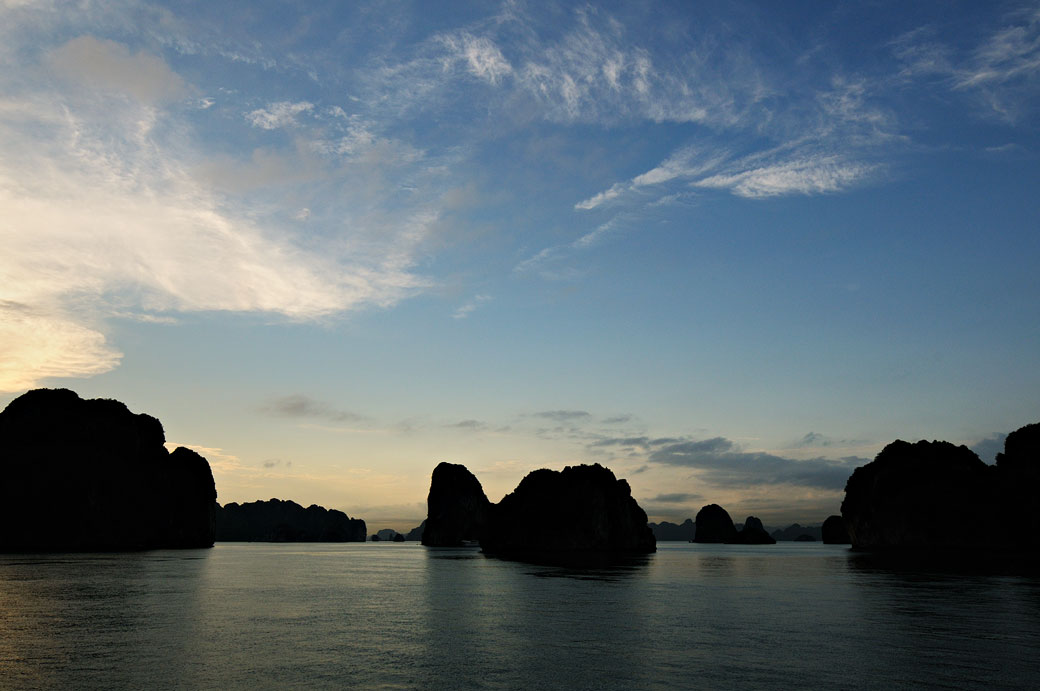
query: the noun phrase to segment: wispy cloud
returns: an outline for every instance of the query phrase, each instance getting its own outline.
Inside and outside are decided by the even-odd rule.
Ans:
[[[593,209],[609,201],[617,198],[621,195],[625,188],[624,184],[618,183],[607,190],[596,194],[589,198],[575,204],[575,209],[582,210],[588,210]]]
[[[290,468],[292,465],[292,461],[284,461],[281,459],[267,459],[262,464],[265,469],[272,469],[280,466],[284,466],[286,468]]]
[[[867,463],[870,459],[850,457],[838,460],[819,458],[804,460],[794,460],[763,452],[745,452],[731,441],[721,436],[704,440],[679,442],[656,449],[647,458],[652,463],[689,468],[701,471],[697,478],[713,486],[724,488],[746,488],[758,485],[791,485],[829,490],[842,490],[855,467]]]
[[[597,439],[591,442],[589,446],[594,448],[599,447],[610,447],[633,448],[648,449],[651,445],[651,439],[646,436],[632,436],[630,437],[609,437]]]
[[[484,294],[479,294],[456,309],[452,316],[455,319],[465,319],[480,306],[492,300],[492,296]]]
[[[260,409],[264,413],[278,417],[325,420],[335,422],[357,422],[367,420],[366,416],[353,412],[339,409],[329,403],[314,399],[304,394],[293,394],[276,398],[262,405]]]
[[[810,195],[837,192],[865,179],[875,170],[877,166],[845,160],[838,156],[815,156],[740,170],[740,165],[735,172],[724,172],[691,182],[696,187],[724,189],[742,197],[760,198],[794,194]]]
[[[265,108],[257,109],[246,114],[246,119],[255,127],[267,130],[285,127],[295,124],[295,119],[297,115],[303,112],[312,110],[314,106],[309,102],[291,102],[283,101],[270,104]]]
[[[457,422],[444,425],[444,427],[462,430],[473,431],[480,431],[488,428],[487,423],[474,419],[466,419]]]
[[[644,500],[649,503],[663,503],[667,504],[686,503],[694,501],[703,501],[703,495],[692,493],[664,493],[648,499]]]
[[[490,38],[482,36],[475,36],[466,31],[462,31],[455,35],[443,35],[438,37],[443,44],[448,54],[461,60],[472,75],[495,85],[505,77],[513,73],[513,68],[503,55],[501,51]]]
[[[966,52],[943,41],[940,33],[933,26],[923,26],[896,38],[892,43],[893,54],[901,61],[900,77],[907,80],[940,80],[954,91],[973,95],[984,106],[984,112],[1009,122],[1015,122],[1026,112],[1034,112],[1038,104],[1036,86],[1040,73],[1040,9],[1031,7],[1017,10],[1005,16],[1000,26],[981,38],[975,46]]]
[[[4,354],[0,361],[0,391],[18,392],[35,387],[43,380],[52,377],[87,377],[113,370],[119,363],[123,354],[109,343],[104,334],[70,315],[59,304],[42,304],[36,300],[32,306],[4,299],[0,304],[0,345]]]
[[[1013,23],[998,30],[977,48],[970,64],[959,77],[957,83],[959,87],[979,87],[991,84],[1004,84],[1019,79],[1035,78],[1040,72],[1040,9],[1034,9],[1018,13]]]
[[[808,432],[798,441],[797,445],[802,447],[817,446],[829,446],[832,442],[829,438],[824,435],[814,432]]]
[[[196,108],[193,88],[158,55],[87,34],[42,51],[40,59],[0,74],[0,79],[0,197],[5,219],[0,226],[0,264],[4,363],[0,368],[0,390],[16,391],[39,384],[45,377],[90,376],[116,368],[122,356],[107,335],[106,320],[113,317],[171,320],[176,313],[206,311],[258,313],[291,321],[325,320],[367,306],[387,307],[423,289],[429,283],[412,272],[416,251],[438,221],[436,188],[402,195],[399,181],[446,180],[443,170],[425,172],[414,149],[392,147],[392,141],[374,135],[368,141],[345,125],[354,145],[332,153],[316,145],[339,126],[307,124],[308,134],[289,151],[254,150],[249,166],[208,152],[189,124],[194,117],[222,117]],[[246,120],[261,128],[284,127],[302,115],[316,117],[312,103],[285,101],[246,113]],[[322,196],[302,197],[312,229],[305,237],[298,229],[300,214],[281,214],[271,192],[294,194],[306,183]],[[381,173],[390,169],[409,174],[387,179]],[[17,42],[17,34],[7,27],[4,38]]]
[[[570,423],[588,420],[592,417],[589,412],[582,410],[551,410],[532,413],[531,416],[533,417],[546,419],[561,423]]]
[[[453,89],[458,78],[474,79],[502,95],[489,101],[498,104],[505,119],[536,117],[553,122],[615,123],[627,121],[648,121],[658,123],[722,123],[734,121],[760,94],[758,75],[745,59],[743,42],[735,32],[727,37],[724,50],[715,37],[703,36],[697,51],[675,45],[662,65],[654,56],[662,50],[654,41],[642,42],[610,13],[584,6],[558,15],[552,31],[518,4],[506,3],[498,15],[464,28],[443,32],[432,38],[424,51],[407,63],[385,67],[380,78],[395,84],[406,82],[410,89],[394,88],[396,106],[437,99],[440,93]]]

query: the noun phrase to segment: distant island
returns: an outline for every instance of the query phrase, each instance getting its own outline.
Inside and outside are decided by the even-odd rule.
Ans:
[[[34,389],[15,399],[0,414],[0,551],[115,551],[209,547],[215,542],[216,489],[209,464],[204,457],[182,446],[168,453],[162,424],[152,416],[131,413],[123,403],[107,399],[84,400],[68,389]]]
[[[365,521],[351,518],[341,511],[328,509],[315,505],[305,508],[292,501],[272,499],[239,504],[233,502],[216,509],[216,541],[280,542],[364,542],[367,534]]]
[[[796,522],[786,527],[772,530],[768,535],[776,542],[788,541],[811,542],[821,541],[834,544],[848,544],[849,540],[841,516],[831,516],[824,522],[824,526],[816,525],[803,526]],[[696,542],[697,526],[694,520],[687,518],[680,524],[665,521],[649,524],[658,542],[669,541]],[[744,524],[733,524],[738,534],[744,530],[747,520]],[[827,533],[828,522],[830,522],[831,533]],[[763,544],[772,544],[765,541]]]
[[[392,529],[381,529],[369,537],[369,540],[373,542],[393,542],[398,543],[406,541],[406,535],[398,532]]]
[[[854,550],[910,551],[983,548],[1007,552],[1027,552],[1035,555],[1040,543],[1040,512],[1036,494],[1040,481],[1040,422],[1020,428],[1007,436],[1004,451],[998,454],[995,465],[986,465],[969,448],[940,441],[910,443],[898,440],[888,445],[869,463],[856,469],[847,482],[841,513]]]
[[[665,541],[675,541],[692,542],[696,533],[696,526],[692,519],[687,518],[681,525],[666,521],[648,524],[654,534],[655,538],[658,542]]]
[[[752,515],[747,518],[742,529],[738,531],[727,511],[717,504],[711,504],[704,507],[699,511],[695,520],[695,537],[693,541],[699,543],[750,544],[775,544],[776,540],[766,532],[760,520]]]
[[[548,561],[651,553],[656,550],[656,543],[645,513],[637,504],[626,481],[617,479],[610,470],[599,465],[568,466],[562,471],[543,469],[530,472],[513,492],[494,505],[488,500],[478,480],[462,465],[442,463],[434,469],[428,501],[428,515],[422,541],[427,546],[456,546],[477,541],[485,553],[508,558]]]

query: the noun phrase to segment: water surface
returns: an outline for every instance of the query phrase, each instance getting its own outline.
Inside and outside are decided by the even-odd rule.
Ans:
[[[0,685],[6,688],[276,688],[732,688],[1034,688],[1040,671],[1040,579],[1012,568],[957,570],[926,566],[896,566],[857,555],[840,546],[789,542],[771,546],[727,546],[661,543],[657,555],[615,568],[577,569],[536,566],[484,557],[475,549],[426,549],[414,543],[284,544],[219,543],[214,549],[78,555],[0,555]]]

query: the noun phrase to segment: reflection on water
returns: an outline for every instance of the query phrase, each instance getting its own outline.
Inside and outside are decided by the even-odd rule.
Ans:
[[[194,655],[191,626],[198,617],[197,596],[206,561],[198,556],[205,552],[191,550],[156,558],[140,554],[98,555],[51,555],[8,557],[0,562],[0,676],[7,683],[59,687],[66,684],[62,671],[73,665],[108,686],[133,686],[132,681],[148,668],[162,663],[177,675],[182,665]]]
[[[996,688],[1025,688],[1034,683],[1021,675],[1027,671],[1032,678],[1039,671],[1036,624],[1040,621],[1040,584],[1033,565],[1004,558],[985,563],[976,561],[971,553],[960,555],[960,567],[954,555],[927,558],[853,553],[846,564],[869,619],[886,621],[886,636],[879,643],[885,656],[912,678],[931,678],[931,685],[957,689],[967,681]]]
[[[580,567],[543,566],[484,557],[477,549],[427,549],[415,544],[353,544],[341,545],[221,544],[211,550],[110,555],[0,555],[0,685],[5,688],[304,687],[369,688],[771,688],[782,687],[875,688],[883,687],[1030,688],[1040,670],[1040,578],[1011,568],[962,571],[945,565],[893,563],[825,545],[728,546],[662,542],[657,553],[627,564]]]

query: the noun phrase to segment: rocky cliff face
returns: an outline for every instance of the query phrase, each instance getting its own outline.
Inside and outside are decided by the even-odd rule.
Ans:
[[[998,454],[996,466],[988,466],[966,447],[942,442],[894,442],[883,449],[872,462],[855,470],[847,483],[842,515],[854,547],[865,549],[921,549],[979,547],[1013,550],[1034,549],[1040,545],[1040,517],[1037,510],[1036,490],[1040,477],[1040,423],[1014,431],[1007,437],[1004,453]]]
[[[832,515],[825,520],[822,527],[822,541],[827,544],[850,544],[851,541],[843,519],[837,515]]]
[[[609,469],[596,464],[566,467],[563,471],[541,469],[528,474],[513,492],[492,508],[488,528],[481,540],[481,545],[485,552],[510,556],[594,553],[648,553],[656,550],[656,542],[647,522],[647,516],[631,495],[627,481],[617,479]]]
[[[59,550],[79,551],[203,547],[213,545],[216,491],[209,465],[203,457],[183,447],[168,454],[162,424],[151,416],[131,413],[123,403],[106,399],[83,400],[73,391],[41,389],[28,392],[10,403],[0,417],[0,551]]]
[[[1040,501],[1036,498],[1040,487],[1040,423],[1036,423],[1021,428],[1009,434],[1005,441],[1005,450],[996,457],[996,474],[997,478],[995,492],[1004,515],[1007,542],[1023,547],[1040,548]]]
[[[315,505],[305,508],[292,501],[273,499],[267,501],[259,501],[239,504],[232,502],[216,510],[216,541],[299,542],[363,542],[366,538],[366,523],[360,519],[352,519],[341,511],[328,509]]]
[[[887,445],[871,463],[856,469],[848,480],[841,509],[853,546],[869,549],[892,547],[916,548],[929,547],[949,547],[967,544],[985,544],[991,540],[994,527],[989,515],[992,502],[992,467],[988,467],[966,447],[938,441],[911,444],[900,440]],[[965,510],[971,514],[959,530],[951,530],[950,522],[954,516],[965,516]]]
[[[491,505],[476,477],[462,465],[442,462],[433,471],[428,499],[428,514],[422,536],[422,544],[429,546],[460,546],[465,541],[476,541],[481,539],[485,530],[489,509]]]
[[[737,541],[737,532],[732,520],[727,511],[717,504],[710,504],[703,507],[698,513],[695,519],[696,531],[695,543],[733,543]]]

